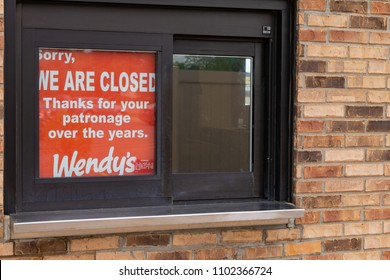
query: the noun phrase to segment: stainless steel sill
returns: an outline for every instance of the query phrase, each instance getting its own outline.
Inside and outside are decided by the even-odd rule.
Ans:
[[[289,203],[262,201],[254,202],[199,204],[154,207],[86,210],[19,213],[10,215],[10,239],[88,235],[150,231],[157,231],[202,228],[209,228],[242,226],[288,224],[291,219],[302,217],[305,211]]]

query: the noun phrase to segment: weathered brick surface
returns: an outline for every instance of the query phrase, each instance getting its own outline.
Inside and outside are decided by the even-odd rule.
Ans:
[[[85,254],[81,254],[77,253],[75,254],[57,255],[47,255],[43,256],[43,260],[95,260],[95,254],[89,253]]]
[[[336,149],[335,150],[331,150],[325,151],[325,162],[353,162],[357,161],[359,162],[364,160],[364,150],[362,149],[346,149],[342,150]]]
[[[323,30],[309,29],[305,29],[307,30],[300,30],[299,33],[299,40],[303,42],[305,41],[318,42],[325,42],[326,40],[327,32]],[[303,71],[306,72],[318,72],[316,71]],[[325,68],[324,67],[323,71],[319,71],[321,72],[325,72]],[[319,62],[324,64],[326,63],[324,62]]]
[[[324,243],[324,251],[327,252],[345,251],[356,250],[360,250],[362,246],[362,239],[358,238],[352,238],[348,239],[342,239],[326,240]]]
[[[379,220],[390,219],[390,208],[375,208],[373,209],[369,208],[371,209],[365,209],[364,212],[364,216],[366,220]]]
[[[184,246],[199,245],[216,244],[217,240],[217,238],[216,234],[212,233],[189,233],[187,234],[177,234],[173,235],[173,239],[172,244],[176,246]]]
[[[331,133],[336,133],[336,132],[340,133],[353,132],[364,132],[365,130],[365,122],[363,121],[329,121],[327,124],[327,131]]]
[[[382,235],[380,236],[369,236],[364,238],[364,249],[368,249],[385,248],[389,248],[390,246],[390,235]]]
[[[345,139],[345,146],[348,147],[380,147],[384,146],[385,141],[384,140],[384,136],[382,135],[369,135],[365,134],[367,135],[347,135]]]
[[[364,180],[360,179],[345,179],[341,180],[327,180],[325,183],[325,192],[362,192],[364,189]]]
[[[309,166],[304,168],[304,177],[307,178],[324,178],[341,177],[343,174],[343,166],[339,165],[330,165],[326,166]]]
[[[117,236],[111,236],[107,237],[97,237],[89,238],[75,239],[70,241],[70,249],[72,252],[79,251],[85,251],[104,250],[115,249],[119,247],[119,237]]]
[[[366,190],[369,191],[390,191],[390,179],[384,179],[380,178],[382,179],[371,179],[367,180],[366,185]]]
[[[361,219],[361,211],[360,209],[354,210],[356,209],[350,210],[328,210],[323,212],[323,221],[326,222],[334,222],[353,221],[357,221]]]
[[[304,138],[303,147],[306,148],[332,148],[343,147],[344,145],[344,136],[334,135],[319,136],[315,135],[317,136],[305,136]]]
[[[357,1],[337,1],[331,0],[330,3],[330,10],[336,12],[343,12],[358,13],[365,14],[368,10],[368,3],[365,1],[355,2]]]
[[[140,251],[134,251],[136,252],[130,251],[110,251],[108,252],[97,252],[96,255],[96,260],[143,260],[144,258],[144,252]]]
[[[322,153],[319,151],[299,151],[297,155],[299,164],[300,163],[305,162],[307,163],[314,162],[321,162],[322,160]]]
[[[319,89],[321,90],[316,89],[312,89],[306,90],[308,89],[303,89],[298,91],[298,95],[297,98],[299,102],[304,103],[313,103],[324,102],[326,98],[325,91],[326,90]]]
[[[12,256],[14,253],[14,244],[11,242],[7,242],[9,243],[1,243],[0,246],[0,257],[7,256]]]
[[[305,209],[320,208],[331,208],[340,207],[341,205],[341,196],[339,195],[330,195],[326,196],[315,196],[303,197],[302,200],[302,205]]]
[[[361,235],[378,234],[382,233],[382,222],[361,222],[357,223],[346,223],[344,227],[345,234],[346,236],[351,235]]]
[[[317,253],[321,252],[321,242],[317,241],[312,241],[314,242],[307,242],[295,243],[287,244],[285,248],[286,254],[286,256],[301,255]]]
[[[283,255],[282,251],[284,246],[280,245],[278,246],[257,247],[243,248],[244,251],[241,258],[245,260],[246,259],[250,260],[257,259],[261,259],[278,258],[282,256]]]
[[[214,248],[210,249],[203,249],[195,251],[195,255],[196,255],[195,259],[200,260],[212,260],[233,259],[237,259],[237,250],[233,248]]]
[[[73,237],[10,241],[0,243],[0,258],[5,259],[42,259],[81,260],[85,259],[124,260],[146,259],[150,260],[223,259],[304,259],[341,260],[390,259],[390,48],[390,1],[334,0],[298,0],[297,5],[297,34],[296,92],[290,93],[294,104],[294,157],[293,200],[306,211],[303,217],[295,220],[296,227],[290,229],[283,226],[261,226],[162,232],[128,233],[106,236]],[[0,181],[3,168],[4,123],[0,121]],[[0,66],[0,116],[3,110],[3,68]],[[0,48],[4,46],[4,35],[0,32]],[[0,31],[3,32],[3,16],[0,16]],[[2,10],[2,1],[0,1],[0,14]],[[0,62],[4,52],[0,51]]]
[[[15,242],[15,254],[17,255],[40,254],[45,254],[65,252],[67,251],[67,244],[65,240],[56,239],[52,239],[50,240],[45,240],[23,241]]]
[[[324,128],[324,121],[311,121],[299,120],[297,123],[297,132],[305,133],[306,132],[322,132]]]
[[[168,245],[170,240],[169,241],[170,237],[168,234],[154,234],[150,235],[131,235],[127,236],[126,243],[127,246],[164,246]]]
[[[245,242],[249,243],[254,242],[258,242],[262,241],[262,239],[263,231],[259,230],[235,230],[231,231],[226,231],[222,232],[222,242],[231,243],[241,243]]]
[[[380,194],[348,194],[343,196],[343,204],[345,207],[364,206],[375,206],[380,205],[380,198],[381,200]]]
[[[387,18],[385,17],[378,17],[370,16],[372,17],[360,16],[351,16],[350,19],[350,28],[369,29],[386,30],[387,26]]]
[[[320,211],[311,211],[308,209],[306,209],[304,216],[295,220],[296,224],[315,224],[321,221],[320,220],[321,215]]]
[[[287,229],[267,230],[266,233],[266,242],[275,242],[292,240],[296,240],[300,238],[300,230],[296,228],[297,229]]]
[[[341,236],[343,231],[342,230],[343,227],[341,223],[339,224],[330,224],[310,225],[305,225],[303,229],[303,238],[311,239],[312,238],[333,237]]]
[[[322,188],[323,182],[319,181],[299,181],[301,182],[297,182],[295,186],[295,192],[299,194],[300,193],[321,193],[323,188],[323,186]]]
[[[371,4],[371,13],[376,14],[381,14],[390,15],[390,3],[387,1],[372,1]]]
[[[187,250],[188,251],[184,250],[182,251],[180,250],[176,251],[172,251],[152,252],[147,252],[147,260],[188,260],[192,259],[192,252]]]

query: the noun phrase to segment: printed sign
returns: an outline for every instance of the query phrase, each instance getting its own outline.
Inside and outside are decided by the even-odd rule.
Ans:
[[[39,53],[39,178],[94,176],[122,176],[155,174],[155,115],[156,101],[155,96],[156,86],[155,53],[145,52],[56,49],[40,48]]]

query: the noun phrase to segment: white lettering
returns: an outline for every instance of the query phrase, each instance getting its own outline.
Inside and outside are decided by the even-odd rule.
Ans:
[[[96,158],[92,158],[90,157],[86,159],[82,158],[78,158],[78,151],[74,151],[71,158],[70,163],[67,155],[63,156],[60,161],[59,154],[53,154],[54,161],[53,170],[54,177],[66,177],[87,175],[92,172],[97,173],[108,173],[106,174],[118,173],[118,175],[131,174],[135,169],[135,164],[137,159],[135,156],[131,156],[131,152],[127,152],[125,156],[114,156],[114,147],[110,147],[109,151],[107,156],[100,161]]]

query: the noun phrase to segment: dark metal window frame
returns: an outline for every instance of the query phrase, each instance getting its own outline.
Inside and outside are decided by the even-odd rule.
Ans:
[[[174,173],[172,177],[173,195],[175,200],[222,199],[233,198],[237,199],[242,198],[265,198],[264,187],[266,177],[266,173],[264,169],[266,155],[264,150],[268,140],[265,136],[269,135],[266,131],[266,119],[267,111],[265,106],[266,92],[266,86],[264,83],[264,67],[267,67],[264,58],[263,49],[266,41],[259,39],[243,39],[239,40],[235,39],[219,38],[180,37],[174,38],[173,49],[173,54],[208,55],[245,56],[253,58],[253,106],[254,107],[252,119],[253,133],[253,140],[252,162],[254,170],[246,172],[191,173]]]
[[[72,5],[66,5],[72,2],[77,12],[77,3],[85,3],[84,10],[75,16],[81,16],[90,3],[93,7],[93,12],[101,8],[105,14],[104,7],[115,7],[115,12],[121,13],[118,18],[123,18],[123,8],[154,12],[165,11],[168,19],[171,11],[179,10],[193,16],[199,14],[212,21],[221,20],[228,14],[239,14],[246,23],[258,18],[259,25],[250,30],[244,30],[237,24],[220,31],[212,27],[209,34],[204,34],[191,25],[187,32],[180,26],[173,32],[169,32],[151,22],[150,26],[142,27],[139,33],[151,34],[150,30],[157,29],[156,37],[163,36],[166,49],[159,56],[159,73],[168,73],[172,67],[173,39],[187,36],[205,38],[226,38],[230,41],[261,41],[264,51],[265,79],[267,118],[266,122],[267,138],[260,144],[264,149],[264,169],[264,177],[263,188],[256,191],[254,197],[268,200],[287,201],[291,200],[292,153],[291,149],[292,129],[291,123],[294,49],[292,16],[293,4],[286,0],[242,1],[225,0],[201,1],[170,0],[166,1],[152,0],[143,1],[129,0],[74,0],[40,1],[22,0],[17,2],[7,1],[5,7],[5,138],[5,168],[4,177],[6,213],[53,210],[158,205],[170,205],[176,191],[172,189],[170,132],[171,128],[170,103],[171,79],[170,75],[156,77],[161,83],[161,95],[157,118],[159,123],[157,137],[157,159],[161,170],[156,177],[159,184],[153,188],[152,195],[144,187],[148,185],[148,179],[140,180],[128,177],[101,179],[82,178],[74,179],[41,181],[42,185],[47,185],[51,182],[59,185],[89,187],[91,191],[96,190],[96,196],[91,199],[73,199],[69,201],[61,201],[62,195],[75,196],[64,186],[63,192],[49,193],[45,190],[34,192],[24,190],[26,182],[32,186],[38,182],[30,176],[36,158],[29,142],[36,136],[36,124],[32,127],[27,127],[34,108],[23,99],[23,86],[33,86],[34,73],[28,81],[22,80],[26,70],[37,65],[36,58],[32,57],[29,48],[46,47],[67,47],[106,48],[111,45],[98,40],[102,32],[114,40],[111,48],[132,50],[143,50],[120,36],[137,33],[124,26],[115,31],[115,25],[104,25],[104,21],[97,24],[96,30],[91,30],[91,23],[84,25],[81,31],[72,31],[81,19],[70,22],[57,17],[57,23],[52,26],[42,26],[38,23],[32,26],[27,26],[32,22],[28,17],[23,26],[21,18],[26,15],[22,7],[26,4],[57,5],[67,8],[65,12],[72,10]],[[54,34],[54,39],[46,40],[42,37],[28,39],[30,29],[32,33]],[[112,195],[118,197],[124,188],[125,199],[112,198],[108,191],[114,186],[120,191]],[[272,25],[272,34],[262,34],[262,22]],[[140,192],[148,193],[149,197],[137,196],[137,192],[127,186],[134,185]],[[31,198],[31,194],[48,198],[55,197],[44,202]],[[185,21],[186,15],[179,13],[177,19]],[[191,200],[191,195],[183,195],[182,199]],[[48,14],[42,24],[47,20],[55,16]],[[73,41],[71,37],[77,34],[81,37]],[[60,37],[65,34],[70,34],[69,39]],[[92,34],[83,39],[81,34]],[[173,28],[168,21],[167,28]],[[25,57],[26,50],[30,55]],[[87,190],[86,197],[91,193]],[[192,189],[186,189],[190,194]]]

